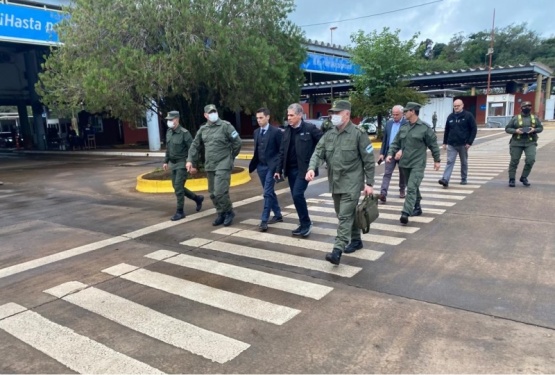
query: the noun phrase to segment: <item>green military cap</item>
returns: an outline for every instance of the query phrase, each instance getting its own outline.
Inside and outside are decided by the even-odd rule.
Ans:
[[[181,117],[178,111],[170,111],[169,113],[168,111],[167,117],[165,119],[169,120],[173,120],[173,119]]]
[[[351,110],[351,104],[349,101],[345,100],[336,100],[333,104],[331,109],[328,111],[338,112],[344,110]]]
[[[521,103],[521,107],[528,106],[532,106],[532,103],[529,101],[524,101]]]
[[[419,109],[423,106],[421,104],[414,102],[408,102],[404,108],[404,112],[405,111],[417,109]]]
[[[209,104],[204,107],[204,113],[210,113],[212,111],[217,111],[217,109],[215,105],[213,104]]]

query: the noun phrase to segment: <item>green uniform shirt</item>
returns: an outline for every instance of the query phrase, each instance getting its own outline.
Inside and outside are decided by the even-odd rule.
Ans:
[[[241,139],[232,124],[219,118],[215,123],[208,122],[202,125],[196,135],[191,146],[187,160],[195,165],[198,163],[199,157],[198,153],[201,145],[204,145],[205,155],[205,163],[204,168],[206,171],[227,170],[231,170],[236,156],[238,155],[241,148]]]
[[[364,184],[373,185],[374,181],[375,164],[372,144],[370,142],[367,136],[350,121],[341,132],[335,127],[325,133],[319,141],[311,158],[309,164],[309,170],[315,170],[325,161],[328,166],[328,173],[329,189],[332,194],[339,194],[359,192],[364,188]]]
[[[506,133],[512,134],[510,144],[516,146],[525,146],[531,142],[537,142],[538,137],[536,133],[539,133],[543,131],[543,126],[541,122],[537,116],[534,116],[534,121],[536,125],[532,124],[531,115],[520,115],[521,117],[522,124],[519,124],[519,116],[517,115],[512,118],[507,125],[505,129]],[[525,127],[535,127],[535,133],[527,134],[522,134],[520,135],[516,133],[516,129]]]
[[[171,169],[180,168],[185,168],[185,164],[193,139],[190,132],[180,126],[179,126],[174,130],[169,128],[166,134],[166,144],[165,163],[169,163]]]
[[[404,151],[398,165],[402,168],[420,168],[425,169],[427,157],[426,152],[428,148],[431,150],[433,158],[435,162],[440,162],[440,150],[437,141],[436,135],[432,128],[422,120],[418,119],[414,124],[407,123],[407,126],[401,126],[395,138],[388,151],[388,156],[394,156],[400,150]]]

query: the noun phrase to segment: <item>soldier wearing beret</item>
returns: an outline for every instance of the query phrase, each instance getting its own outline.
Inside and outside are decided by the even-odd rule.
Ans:
[[[166,136],[166,149],[165,160],[163,166],[164,172],[170,167],[172,174],[172,183],[177,200],[177,211],[171,219],[173,221],[182,219],[186,216],[184,212],[184,196],[196,202],[196,212],[200,211],[204,197],[196,194],[192,192],[184,186],[187,178],[187,173],[185,165],[189,150],[193,140],[192,136],[187,130],[180,126],[179,122],[180,116],[178,111],[170,111],[166,117],[168,129]]]
[[[361,231],[355,224],[355,212],[362,190],[366,196],[373,194],[375,165],[373,148],[366,133],[350,121],[351,107],[350,102],[345,100],[336,100],[331,109],[332,115],[331,120],[334,128],[325,133],[318,143],[309,163],[308,169],[305,177],[307,181],[312,181],[315,176],[315,171],[323,162],[327,162],[329,187],[334,203],[335,210],[339,223],[332,252],[327,254],[325,259],[335,265],[339,264],[342,253],[352,253],[362,248]]]
[[[440,166],[440,151],[437,141],[436,135],[432,128],[418,117],[421,105],[414,102],[408,102],[404,109],[405,118],[408,122],[408,126],[401,127],[389,149],[386,162],[390,162],[393,157],[399,161],[399,166],[403,171],[406,180],[407,188],[407,192],[400,220],[401,224],[408,224],[408,216],[418,216],[422,215],[422,211],[420,203],[422,198],[419,189],[420,184],[424,176],[427,158],[426,150],[430,148],[434,161],[434,170],[439,170]]]
[[[207,175],[208,183],[208,192],[217,212],[217,216],[211,225],[216,226],[223,224],[227,226],[231,225],[235,215],[229,193],[231,174],[233,168],[234,160],[239,153],[241,148],[241,138],[231,123],[220,119],[215,105],[209,104],[204,107],[204,117],[208,120],[200,128],[197,133],[190,148],[186,166],[188,171],[194,171],[200,159],[199,151],[203,145],[205,152],[205,163],[204,168]]]
[[[544,130],[540,120],[535,115],[531,113],[531,109],[532,105],[530,101],[524,101],[521,105],[521,114],[513,117],[506,126],[505,131],[513,136],[510,141],[510,154],[511,158],[508,171],[509,177],[509,187],[515,187],[515,178],[518,165],[523,151],[525,154],[525,163],[520,180],[524,186],[529,187],[528,177],[535,162],[538,134]]]

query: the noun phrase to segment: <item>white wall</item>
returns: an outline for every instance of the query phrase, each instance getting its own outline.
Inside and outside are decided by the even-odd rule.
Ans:
[[[419,119],[420,118],[431,126],[432,126],[432,116],[435,110],[438,118],[436,129],[443,129],[445,126],[446,120],[449,114],[451,114],[453,110],[453,98],[449,97],[441,97],[439,98],[430,98],[430,102],[420,109]]]

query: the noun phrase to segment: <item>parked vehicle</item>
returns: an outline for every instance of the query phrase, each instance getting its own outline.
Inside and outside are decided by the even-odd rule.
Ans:
[[[377,133],[378,121],[377,117],[366,117],[361,121],[360,126],[363,127],[366,131],[367,133],[373,135]]]
[[[309,119],[307,118],[303,121],[311,123],[317,126],[320,130],[322,126],[324,121],[330,118],[330,116],[321,116],[317,119]]]

